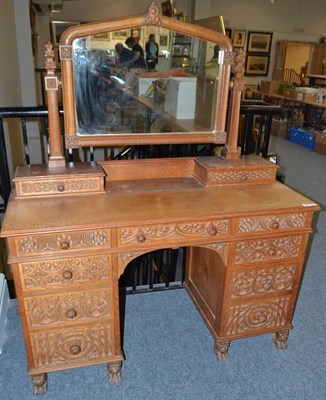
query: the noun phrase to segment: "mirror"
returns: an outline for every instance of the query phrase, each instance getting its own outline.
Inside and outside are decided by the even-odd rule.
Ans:
[[[76,135],[100,135],[175,132],[204,132],[213,130],[215,121],[216,97],[218,78],[218,60],[219,46],[212,42],[207,42],[164,29],[162,35],[159,28],[148,27],[85,37],[74,40],[73,48],[74,87],[76,114]],[[131,49],[124,43],[131,33],[138,36],[133,36],[135,43]],[[139,58],[134,59],[139,53]]]
[[[146,14],[108,21],[81,25],[70,28],[61,36],[60,53],[62,74],[66,145],[69,149],[80,146],[113,146],[146,144],[207,143],[226,143],[226,114],[228,99],[232,49],[230,39],[223,34],[184,22],[177,19],[163,16],[154,0]]]

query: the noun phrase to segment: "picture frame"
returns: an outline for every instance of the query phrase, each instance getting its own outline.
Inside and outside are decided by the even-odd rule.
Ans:
[[[244,30],[234,30],[232,43],[233,47],[241,48],[245,47],[246,37],[247,32]]]
[[[121,30],[112,32],[112,39],[115,40],[124,40],[128,38],[129,34],[129,30],[125,29],[123,30]]]
[[[91,37],[91,40],[94,41],[110,41],[110,32],[106,32],[104,33],[98,34]]]
[[[77,21],[70,21],[56,20],[52,20],[51,23],[52,43],[53,41],[54,46],[59,46],[60,42],[60,38],[64,31],[70,27],[81,24]]]
[[[231,40],[232,38],[232,29],[226,28],[225,29],[225,35],[229,37]]]
[[[131,29],[131,34],[129,35],[135,38],[140,38],[141,36],[141,29]]]
[[[160,35],[159,38],[159,46],[162,47],[167,47],[168,45],[168,35]]]
[[[272,36],[273,36],[272,32],[257,32],[251,31],[249,32],[248,33],[248,39],[247,52],[250,53],[258,53],[269,54],[270,52],[272,40]]]
[[[252,54],[248,54],[246,58],[246,62],[245,75],[254,76],[266,76],[268,75],[270,56],[268,55]]]

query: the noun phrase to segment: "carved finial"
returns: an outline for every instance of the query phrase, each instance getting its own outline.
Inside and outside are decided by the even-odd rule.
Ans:
[[[45,69],[47,70],[47,74],[50,75],[54,75],[54,72],[56,68],[56,64],[54,60],[54,56],[53,45],[49,40],[45,45]]]
[[[148,11],[145,15],[145,22],[144,20],[145,25],[161,25],[162,21],[162,15],[158,6],[157,2],[154,0],[151,4],[148,9]]]

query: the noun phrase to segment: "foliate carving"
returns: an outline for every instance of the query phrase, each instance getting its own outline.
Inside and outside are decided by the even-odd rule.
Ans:
[[[112,295],[110,291],[100,290],[98,291],[85,292],[66,295],[54,295],[43,297],[39,296],[26,300],[26,305],[30,321],[31,327],[45,326],[73,321],[81,321],[86,319],[102,317],[111,317],[111,311]]]
[[[234,75],[233,91],[243,91],[244,89],[244,83],[245,61],[245,54],[243,49],[242,48],[238,48],[234,50],[235,52],[234,63],[232,69],[234,73],[235,77]]]
[[[273,334],[273,339],[275,346],[279,349],[286,349],[288,345],[287,340],[288,342],[289,330],[285,330],[283,331],[277,332]]]
[[[131,252],[119,253],[118,258],[119,256],[118,262],[119,276],[123,273],[126,266],[134,259],[146,253],[148,251],[144,250],[146,251]]]
[[[150,6],[149,5],[148,11],[145,15],[144,24],[147,25],[155,25],[160,26],[162,23],[162,15],[156,1],[153,1]]]
[[[285,326],[288,322],[288,316],[290,297],[282,297],[280,298],[260,303],[244,304],[233,305],[229,309],[227,328],[227,335],[241,334],[279,326]]]
[[[223,64],[228,65],[232,65],[234,64],[235,54],[234,52],[230,51],[224,51],[223,62]]]
[[[54,72],[56,68],[56,64],[54,60],[54,54],[53,45],[49,40],[45,45],[45,68],[46,70],[48,75],[54,75]]]
[[[293,287],[294,279],[296,275],[296,265],[293,264],[285,266],[268,268],[264,268],[248,271],[239,271],[233,272],[232,277],[231,298],[236,298],[236,297],[252,295],[259,293],[263,293],[272,292],[280,290],[290,289]]]
[[[61,191],[57,187],[64,187],[64,191],[60,192],[65,192],[69,191],[71,192],[75,191],[92,190],[98,190],[100,185],[99,184],[99,180],[95,178],[91,178],[89,179],[84,179],[80,180],[74,179],[69,179],[61,181],[56,181],[34,182],[26,182],[22,183],[22,189],[25,194],[32,193],[57,193]]]
[[[65,144],[67,149],[71,148],[71,149],[80,147],[79,146],[79,142],[78,137],[77,135],[65,135]]]
[[[122,363],[120,362],[112,362],[107,365],[108,373],[108,378],[111,383],[115,383],[120,381],[121,379],[121,367]]]
[[[284,229],[293,228],[304,227],[305,223],[305,213],[296,213],[298,214],[276,215],[271,216],[251,217],[241,218],[239,222],[239,232],[255,232],[272,230],[279,229]]]
[[[221,171],[210,174],[210,181],[213,183],[231,183],[235,182],[237,183],[242,182],[268,180],[272,179],[274,175],[273,169],[263,169],[265,170],[247,171],[240,171],[242,170],[234,171]]]
[[[69,233],[37,235],[29,237],[20,237],[16,238],[17,248],[18,253],[23,254],[34,253],[43,253],[55,251],[60,251],[75,250],[83,248],[100,247],[109,246],[110,231],[102,230],[98,230],[94,231],[74,232]],[[65,247],[61,246],[64,242]]]
[[[98,360],[112,355],[112,338],[113,336],[111,324],[105,324],[71,330],[57,331],[59,332],[52,331],[41,333],[31,334],[33,344],[34,360],[36,367],[67,365],[83,360],[91,362],[94,360]]]
[[[85,257],[74,259],[62,259],[50,261],[44,261],[21,264],[23,287],[27,289],[31,289],[43,286],[49,286],[85,282],[90,282],[98,280],[108,279],[112,279],[111,270],[112,267],[109,256],[98,256],[94,257]]]
[[[138,228],[122,228],[120,239],[122,244],[138,243],[137,237],[145,237],[145,242],[149,240],[155,240],[168,239],[173,240],[185,238],[193,236],[213,237],[219,235],[226,235],[229,230],[229,224],[228,220],[219,220],[221,221],[197,222],[185,223],[149,226],[145,226]]]
[[[61,45],[60,44],[59,49],[60,60],[72,60],[73,53],[73,49],[72,45]]]
[[[298,256],[302,240],[302,236],[298,235],[286,237],[244,241],[238,242],[236,246],[236,252],[235,263],[239,264],[251,262],[258,262],[268,260],[289,258]]]
[[[227,262],[228,248],[228,244],[226,243],[214,243],[210,244],[203,245],[203,247],[204,247],[212,249],[217,252],[220,256],[223,263],[226,264]]]
[[[58,90],[59,84],[59,82],[56,76],[47,76],[43,79],[45,79],[45,88],[47,91],[50,90]]]
[[[244,89],[244,85],[245,81],[244,78],[236,78],[235,80],[234,78],[233,87],[233,91],[236,92],[242,92]]]
[[[216,132],[215,135],[215,139],[214,143],[217,144],[224,144],[226,143],[226,139],[227,137],[226,132]]]

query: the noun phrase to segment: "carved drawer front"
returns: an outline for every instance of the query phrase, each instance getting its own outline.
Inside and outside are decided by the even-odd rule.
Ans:
[[[32,197],[48,195],[78,194],[103,192],[103,177],[99,176],[95,176],[93,177],[80,177],[76,179],[68,178],[48,178],[45,180],[32,180],[16,181],[15,184],[17,198],[22,197]]]
[[[28,289],[26,290],[45,288],[76,285],[80,283],[101,281],[105,280],[109,280],[108,284],[110,284],[112,280],[112,272],[111,255],[106,255],[104,256],[94,256],[75,258],[66,258],[55,260],[43,261],[19,264],[20,275],[23,290]]]
[[[70,232],[52,234],[36,235],[17,237],[15,238],[17,253],[18,255],[51,254],[55,252],[66,252],[66,253],[83,250],[109,248],[111,240],[110,234],[110,230],[88,230],[90,231]]]
[[[260,169],[240,168],[224,169],[226,170],[221,169],[214,171],[208,171],[207,181],[208,185],[228,184],[253,183],[257,183],[262,182],[267,183],[271,183],[275,181],[276,168],[273,166],[269,167],[265,167]]]
[[[262,232],[268,231],[275,232],[283,230],[290,230],[301,229],[305,227],[306,223],[306,213],[291,213],[289,214],[284,214],[264,216],[260,216],[239,218],[237,222],[237,232],[243,234]]]
[[[112,318],[112,291],[103,289],[84,292],[79,292],[67,294],[56,294],[44,296],[37,296],[29,298],[25,298],[24,302],[28,320],[31,328],[44,327],[77,322],[84,322],[91,319],[104,317],[108,318]]]
[[[257,268],[253,268],[242,270],[236,270],[231,273],[230,295],[231,299],[238,299],[240,300],[248,296],[254,296],[264,294],[274,294],[282,290],[291,290],[295,287],[297,282],[298,266],[295,262],[290,264],[271,266],[266,266],[262,265]]]
[[[291,323],[292,313],[291,300],[291,296],[284,296],[274,299],[269,299],[265,301],[258,302],[250,301],[244,303],[231,305],[228,310],[227,320],[226,335],[240,335],[254,333],[288,325]]]
[[[214,241],[217,237],[226,236],[229,234],[229,220],[213,220],[211,221],[182,223],[172,224],[151,225],[131,228],[127,227],[121,228],[119,230],[119,246],[132,246],[142,244],[146,245],[164,240],[164,242],[183,242],[201,239],[210,240]]]
[[[31,334],[31,338],[35,367],[63,367],[71,365],[76,365],[84,361],[86,366],[87,363],[91,364],[98,361],[99,362],[113,355],[114,349],[113,323],[108,322],[104,324],[87,327],[80,327],[68,330],[60,330],[45,332]]]
[[[290,235],[292,236],[281,237],[277,237],[265,239],[244,240],[236,243],[235,264],[240,264],[260,262],[265,261],[280,260],[290,258],[298,257],[300,252],[301,245],[304,241],[302,235]]]

